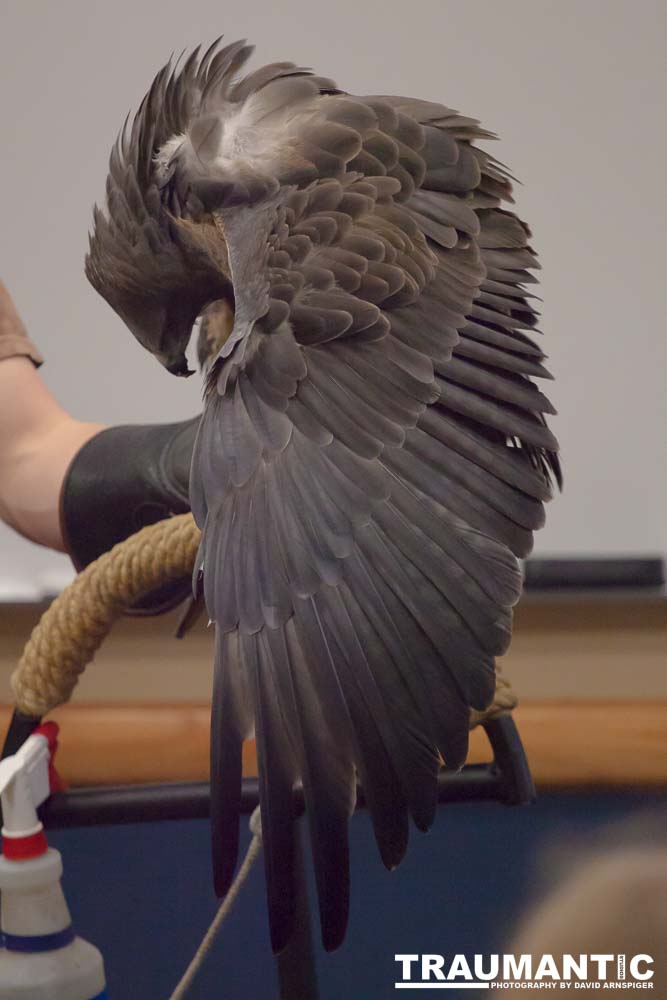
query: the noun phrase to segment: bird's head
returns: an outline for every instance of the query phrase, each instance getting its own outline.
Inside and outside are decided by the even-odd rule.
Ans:
[[[192,184],[183,187],[178,173],[179,139],[202,109],[213,76],[218,86],[246,60],[251,50],[240,42],[219,51],[214,45],[202,58],[196,50],[180,69],[169,64],[158,73],[132,122],[125,125],[112,150],[106,187],[106,207],[94,209],[94,225],[85,267],[88,279],[126,324],[137,340],[173,375],[190,375],[185,354],[195,321],[212,303],[222,300],[233,310],[234,299],[223,229]]]

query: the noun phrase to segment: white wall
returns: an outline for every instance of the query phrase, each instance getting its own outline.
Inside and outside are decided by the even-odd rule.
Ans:
[[[270,7],[258,0],[224,4],[217,0],[60,0],[3,0],[0,10],[1,247],[0,272],[48,360],[42,374],[57,395],[79,416],[110,422],[163,420],[188,416],[198,408],[198,386],[166,375],[137,345],[101,299],[88,287],[82,270],[92,203],[102,195],[109,147],[128,109],[137,105],[155,71],[171,52],[225,32],[228,40],[246,36],[257,45],[256,60],[290,59],[316,68],[352,92],[404,93],[442,101],[479,118],[503,137],[495,150],[525,183],[518,193],[519,210],[532,226],[542,256],[545,342],[558,383],[548,386],[561,415],[555,423],[565,457],[566,493],[551,506],[549,525],[537,541],[538,554],[643,553],[667,550],[664,375],[667,368],[664,262],[666,241],[664,99],[667,85],[664,51],[667,6],[657,0],[488,0],[387,0],[383,3],[360,0],[284,0]],[[0,589],[28,590],[67,563],[3,531],[0,535]]]

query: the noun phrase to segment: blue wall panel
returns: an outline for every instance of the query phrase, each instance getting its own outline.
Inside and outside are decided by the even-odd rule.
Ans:
[[[340,951],[328,956],[318,947],[317,960],[322,1000],[381,1000],[397,995],[393,989],[397,971],[395,952],[475,953],[502,949],[522,908],[550,883],[562,861],[599,839],[601,829],[666,802],[664,797],[621,794],[545,794],[534,807],[510,808],[491,803],[442,806],[434,829],[426,836],[414,830],[407,858],[395,872],[387,873],[377,858],[368,816],[362,813],[352,819],[352,907],[348,937]],[[111,1000],[166,1000],[197,947],[216,909],[209,878],[208,824],[200,820],[53,832],[50,841],[64,853],[65,887],[77,930],[104,952]],[[264,898],[263,870],[260,863],[253,871],[193,991],[193,1000],[270,1000],[277,996],[277,980],[270,952]],[[245,821],[242,850],[249,840]]]

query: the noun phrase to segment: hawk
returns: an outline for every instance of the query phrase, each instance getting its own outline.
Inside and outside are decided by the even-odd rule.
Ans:
[[[197,316],[227,316],[208,362],[203,411],[191,465],[191,506],[203,536],[195,570],[216,632],[211,731],[211,798],[214,881],[218,895],[229,889],[237,859],[243,740],[256,737],[271,939],[275,951],[286,945],[294,922],[292,789],[301,783],[309,824],[324,947],[334,949],[344,937],[349,904],[348,823],[361,782],[382,859],[391,870],[408,847],[409,816],[422,831],[434,822],[439,767],[460,768],[466,759],[470,710],[486,708],[494,695],[496,659],[510,642],[512,609],[521,592],[521,565],[560,475],[556,441],[544,419],[555,410],[532,380],[550,377],[533,336],[537,319],[529,287],[538,265],[527,226],[512,212],[511,178],[504,166],[474,143],[492,137],[478,122],[436,103],[395,96],[351,96],[323,77],[285,61],[241,75],[252,49],[242,41],[220,48],[220,42],[159,70],[133,121],[127,122],[111,152],[105,209],[96,208],[86,267],[88,278],[144,346],[174,375],[189,374],[185,352]]]

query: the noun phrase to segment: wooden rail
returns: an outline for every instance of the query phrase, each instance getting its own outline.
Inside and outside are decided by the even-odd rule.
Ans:
[[[667,787],[667,702],[561,701],[526,701],[514,712],[537,786],[542,788],[567,787]],[[61,724],[61,741],[57,760],[58,770],[71,786],[122,784],[206,779],[208,772],[209,710],[206,704],[97,704],[67,705],[50,715]],[[483,761],[491,758],[485,735],[480,729],[472,734],[470,761]],[[256,774],[256,758],[252,742],[245,745],[244,765],[247,776]],[[0,725],[6,730],[11,709],[0,705]]]

